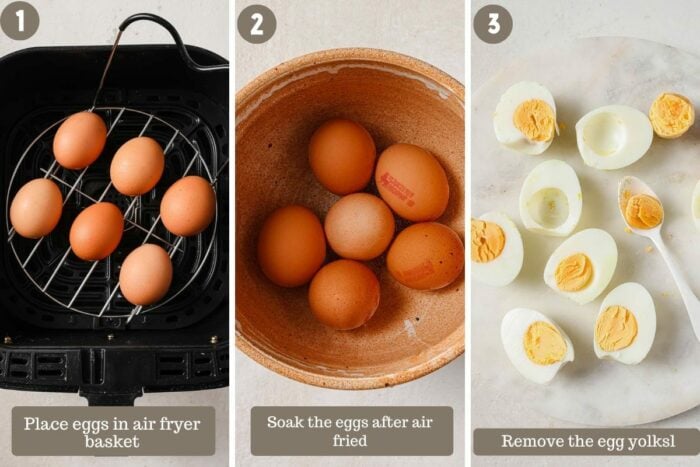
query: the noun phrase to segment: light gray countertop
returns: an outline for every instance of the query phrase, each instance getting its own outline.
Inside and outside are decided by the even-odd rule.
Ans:
[[[82,0],[29,0],[40,13],[40,27],[36,34],[26,41],[12,41],[0,32],[0,57],[17,50],[37,46],[68,45],[104,45],[113,43],[118,25],[129,15],[140,12],[150,12],[163,16],[177,28],[185,43],[200,46],[228,58],[228,2],[223,0],[122,0],[118,2],[103,0],[88,1]],[[10,413],[13,406],[68,405],[86,405],[86,401],[76,394],[42,393],[4,390],[0,393],[3,402],[0,409],[0,466],[49,466],[53,467],[108,466],[188,467],[206,464],[225,467],[229,462],[228,388],[204,391],[149,394],[136,400],[136,405],[164,406],[195,405],[213,406],[216,410],[216,455],[207,458],[175,457],[148,458],[144,457],[123,458],[65,457],[13,457],[11,453]],[[136,23],[125,32],[121,43],[172,43],[172,39],[164,29],[149,23]],[[10,2],[2,0],[0,9]]]
[[[264,368],[237,350],[236,358],[236,464],[261,466],[298,465],[312,466],[423,465],[464,465],[464,458],[464,360],[463,356],[434,373],[415,381],[387,389],[355,392],[320,389],[289,380]],[[272,40],[260,45],[249,44],[236,35],[236,72],[235,85],[238,90],[256,76],[283,61],[317,50],[344,47],[366,47],[387,49],[406,54],[425,61],[447,72],[461,82],[465,81],[463,28],[464,4],[459,0],[436,2],[393,0],[357,0],[342,2],[331,0],[311,0],[303,2],[278,1],[261,1],[276,14],[277,30]],[[300,458],[257,458],[250,455],[250,408],[257,405],[450,405],[455,409],[455,454],[449,458],[304,458],[302,464]],[[250,4],[259,2],[237,2],[235,15]]]

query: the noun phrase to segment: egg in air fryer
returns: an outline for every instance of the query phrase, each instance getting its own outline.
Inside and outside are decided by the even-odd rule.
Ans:
[[[97,113],[84,111],[71,115],[60,125],[54,137],[53,144],[53,151],[55,159],[63,168],[76,170],[85,168],[95,162],[102,152],[106,143],[107,135],[107,127],[103,119]]]

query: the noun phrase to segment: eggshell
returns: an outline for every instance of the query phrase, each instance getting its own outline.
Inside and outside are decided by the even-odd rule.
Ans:
[[[59,127],[54,137],[53,144],[53,150],[56,161],[66,169],[82,169],[93,163],[100,155],[104,148],[107,137],[107,126],[100,116],[95,113],[86,111],[74,114],[67,118]]]
[[[375,181],[380,195],[393,211],[406,220],[417,222],[431,221],[439,218],[444,212],[447,206],[449,197],[449,187],[446,173],[436,158],[429,152],[415,145],[399,143],[390,146],[382,152],[377,163],[375,174]]]
[[[319,269],[325,259],[326,251],[326,246],[323,228],[317,216],[307,208],[297,205],[290,205],[278,209],[268,216],[260,232],[257,245],[258,261],[263,272],[273,283],[285,287],[295,287],[307,283]]]
[[[88,261],[102,260],[111,254],[120,243],[124,226],[123,214],[116,205],[106,202],[100,202],[92,205],[83,210],[75,219],[70,230],[70,244],[73,251],[79,258]]]
[[[342,198],[331,207],[326,216],[324,224],[325,231],[328,242],[332,249],[339,255],[346,258],[360,260],[371,260],[384,252],[393,238],[395,227],[394,217],[391,211],[383,201],[377,197],[366,193],[355,193]]]
[[[58,186],[51,180],[40,178],[32,180],[21,187],[13,199],[10,208],[10,221],[16,232],[23,237],[35,239],[48,235],[57,225],[61,217],[63,204],[62,194]]]
[[[166,295],[171,285],[173,274],[173,269],[170,257],[162,247],[152,244],[144,244],[131,252],[125,259],[122,264],[119,277],[121,292],[126,300],[135,305],[147,306],[157,302]]]
[[[163,149],[157,141],[149,137],[136,137],[125,142],[116,152],[112,160],[110,168],[110,177],[115,188],[121,193],[128,196],[143,195],[155,187],[162,175],[165,163]]]
[[[464,246],[458,235],[450,228],[439,223],[431,222],[414,224],[403,230],[396,238],[391,246],[387,255],[387,266],[392,276],[400,283],[410,288],[424,290],[431,289],[437,289],[447,286],[457,279],[464,267]]]
[[[365,128],[359,124],[349,120],[335,119],[326,122],[315,131],[311,138],[309,146],[309,162],[314,175],[323,186],[334,194],[343,195],[362,190],[370,181],[376,158],[376,150],[374,142],[371,136]]]
[[[163,224],[173,234],[186,237],[196,235],[205,230],[213,220],[216,208],[216,195],[208,180],[198,176],[188,176],[182,178],[173,184],[166,192],[161,200],[160,211]]]
[[[324,324],[335,329],[342,330],[354,329],[366,323],[373,315],[378,307],[380,299],[380,286],[377,278],[373,271],[363,264],[356,261],[343,259],[327,264],[314,276],[309,288],[309,303],[312,312],[317,319]]]

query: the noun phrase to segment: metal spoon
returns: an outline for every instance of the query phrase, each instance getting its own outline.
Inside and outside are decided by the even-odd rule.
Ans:
[[[646,194],[660,201],[659,197],[646,184],[636,177],[630,176],[626,176],[620,181],[618,191],[618,202],[621,214],[624,221],[628,228],[635,234],[651,239],[657,249],[665,261],[680,292],[683,301],[686,307],[696,338],[700,341],[700,301],[693,292],[683,274],[662,240],[661,231],[663,220],[656,227],[649,229],[639,229],[629,225],[625,216],[625,210],[628,199],[632,196],[640,194]]]

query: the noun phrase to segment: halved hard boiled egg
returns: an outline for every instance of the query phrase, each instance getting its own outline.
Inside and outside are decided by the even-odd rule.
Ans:
[[[692,194],[691,207],[691,212],[693,220],[697,229],[700,230],[700,181],[698,181],[696,185]]]
[[[653,129],[648,117],[640,111],[632,107],[621,105],[609,105],[592,110],[581,118],[576,124],[577,146],[585,164],[591,167],[604,170],[611,170],[625,167],[637,161],[649,150],[653,137]]]
[[[534,232],[552,236],[566,236],[570,234],[579,222],[582,210],[582,192],[578,178],[574,170],[565,162],[558,160],[548,160],[537,165],[529,174],[522,185],[519,202],[521,219],[527,229]]]
[[[518,228],[506,214],[499,212],[489,212],[476,219],[471,219],[471,245],[472,277],[477,281],[484,284],[494,286],[504,286],[510,284],[518,275],[523,265],[523,242]]]
[[[494,116],[494,128],[497,140],[504,146],[519,152],[532,155],[540,154],[548,148],[558,130],[556,119],[556,109],[553,96],[547,88],[535,82],[524,81],[515,84],[506,90],[498,102]]]
[[[649,118],[655,133],[661,138],[670,139],[674,139],[683,135],[694,124],[695,116],[695,112],[692,102],[686,97],[680,94],[663,92],[653,102],[649,111]]]
[[[503,319],[501,326],[501,337],[504,348],[511,362],[524,377],[538,384],[543,384],[551,381],[564,364],[574,360],[574,349],[570,339],[562,329],[553,321],[539,311],[523,308],[517,308],[509,311]]]
[[[573,235],[562,243],[551,255],[545,267],[544,274],[544,282],[556,292],[570,299],[579,304],[585,304],[595,299],[608,285],[616,268],[618,253],[616,243],[612,236],[602,229],[587,229]]]
[[[637,364],[645,358],[651,347],[656,333],[656,315],[653,300],[647,289],[638,283],[630,282],[619,285],[606,296],[601,305],[595,326],[594,339],[594,350],[599,359],[611,359],[626,364]]]

